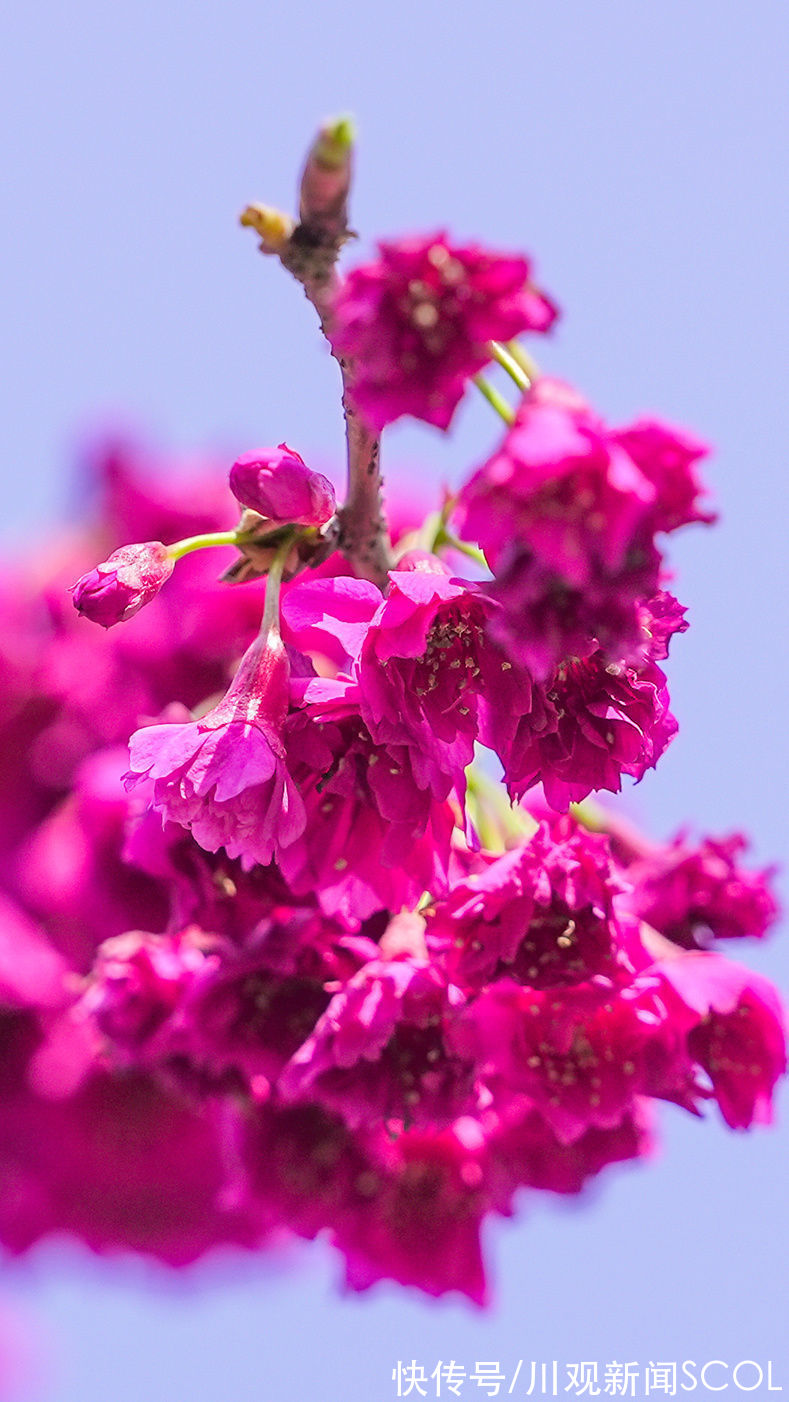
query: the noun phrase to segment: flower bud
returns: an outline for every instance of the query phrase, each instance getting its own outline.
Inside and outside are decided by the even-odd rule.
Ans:
[[[158,541],[124,546],[111,554],[109,558],[81,577],[71,589],[75,606],[79,613],[106,628],[130,618],[154,597],[172,573],[174,562],[169,556],[166,547]]]
[[[352,174],[352,158],[354,139],[354,125],[351,117],[346,116],[327,121],[321,128],[308,154],[301,181],[299,214],[302,225],[322,245],[340,245],[347,237],[348,203]]]
[[[276,448],[257,449],[241,456],[231,468],[229,482],[231,491],[240,503],[276,523],[319,527],[331,518],[336,508],[334,490],[327,478],[310,470],[299,455],[283,443]]]

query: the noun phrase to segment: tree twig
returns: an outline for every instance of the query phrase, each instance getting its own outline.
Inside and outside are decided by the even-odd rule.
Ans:
[[[249,206],[241,217],[241,223],[255,228],[260,235],[262,251],[277,254],[284,266],[300,284],[317,313],[323,333],[328,340],[333,296],[339,283],[336,265],[343,244],[354,236],[348,225],[348,199],[351,188],[353,128],[346,116],[326,123],[320,130],[307,155],[300,188],[298,225],[280,212],[261,206]],[[345,504],[337,512],[337,543],[358,576],[385,588],[393,559],[383,507],[379,438],[364,422],[353,404],[353,363],[336,354],[342,377],[346,432],[348,481]]]

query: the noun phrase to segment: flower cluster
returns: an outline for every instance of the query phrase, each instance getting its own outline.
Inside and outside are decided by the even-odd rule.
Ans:
[[[710,522],[715,518],[698,504],[701,488],[693,468],[707,450],[693,438],[653,420],[641,420],[624,430],[610,430],[576,392],[560,382],[540,379],[526,393],[502,445],[462,488],[458,510],[462,532],[480,544],[495,575],[491,591],[503,607],[498,627],[503,639],[523,664],[544,677],[569,655],[584,658],[601,649],[608,661],[641,660],[650,653],[644,641],[643,606],[660,590],[664,564],[655,537],[695,521]]]
[[[372,426],[378,431],[403,415],[415,416],[442,429],[448,428],[469,379],[492,359],[490,341],[508,341],[526,331],[546,332],[558,315],[554,303],[530,282],[530,263],[525,257],[500,254],[476,245],[462,246],[452,242],[444,231],[431,236],[380,243],[378,260],[351,271],[335,299],[329,333],[334,352],[354,360],[354,399]]]
[[[771,985],[713,948],[714,941],[764,935],[777,913],[768,871],[744,866],[741,834],[654,844],[587,799],[653,767],[676,731],[663,668],[672,635],[686,631],[685,611],[667,591],[659,537],[710,514],[699,504],[698,443],[651,420],[611,431],[571,389],[540,378],[511,338],[549,329],[555,307],[531,282],[530,261],[456,243],[446,234],[382,244],[377,260],[340,280],[332,263],[344,236],[341,138],[327,166],[325,131],[304,172],[301,222],[275,251],[314,301],[343,370],[349,441],[349,492],[338,507],[332,484],[285,444],[244,454],[222,480],[163,486],[123,444],[93,455],[100,518],[62,549],[43,584],[41,568],[0,581],[7,654],[2,680],[0,1028],[5,1044],[0,1102],[0,1240],[17,1253],[52,1231],[72,1231],[97,1252],[124,1247],[182,1266],[218,1244],[274,1251],[294,1237],[327,1236],[343,1255],[353,1289],[387,1277],[435,1295],[458,1289],[480,1304],[487,1298],[479,1228],[528,1192],[577,1194],[607,1166],[650,1155],[657,1102],[668,1100],[697,1115],[710,1100],[735,1130],[770,1121],[775,1084],[786,1068],[783,1011]],[[394,495],[385,524],[379,492],[376,432],[404,412],[446,428],[469,381],[491,359],[513,372],[521,398],[502,446],[433,517]],[[218,583],[207,546],[236,551]],[[484,754],[501,763],[504,787],[489,779]],[[108,549],[110,556],[71,587],[74,574]]]

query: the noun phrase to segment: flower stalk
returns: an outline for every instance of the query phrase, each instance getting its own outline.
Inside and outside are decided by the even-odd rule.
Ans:
[[[527,392],[536,376],[527,372],[523,363],[507,348],[497,341],[491,341],[491,350],[493,357],[506,372],[522,392]],[[524,359],[529,359],[524,352]]]
[[[202,549],[226,546],[239,546],[245,543],[253,537],[253,532],[235,529],[230,531],[207,533],[185,538],[167,547],[167,554],[170,559],[176,561],[188,554]]]
[[[507,425],[511,426],[515,421],[515,412],[499,392],[482,374],[478,373],[473,378],[473,382],[485,398]]]

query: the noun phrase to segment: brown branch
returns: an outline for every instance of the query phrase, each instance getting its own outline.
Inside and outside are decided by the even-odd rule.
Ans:
[[[324,124],[308,153],[301,179],[298,225],[280,212],[261,206],[251,206],[241,215],[241,223],[255,228],[261,237],[261,250],[278,255],[283,265],[300,284],[317,313],[323,333],[328,337],[332,299],[338,284],[336,265],[342,246],[353,235],[348,226],[348,198],[351,184],[353,131],[347,117]],[[346,432],[348,481],[346,501],[337,514],[337,543],[358,577],[369,579],[384,590],[393,559],[383,508],[379,437],[365,425],[352,403],[353,365],[344,358],[335,355],[341,371]]]
[[[346,372],[340,361],[345,389],[343,404],[345,417],[348,467],[348,491],[345,503],[338,511],[339,527],[339,547],[353,566],[357,576],[372,581],[384,590],[388,581],[388,571],[394,564],[387,524],[384,516],[382,490],[383,481],[380,470],[380,439],[364,422],[349,400]]]

